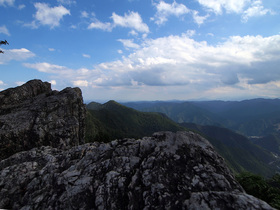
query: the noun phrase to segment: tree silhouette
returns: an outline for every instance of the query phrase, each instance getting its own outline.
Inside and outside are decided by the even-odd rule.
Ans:
[[[9,44],[8,45],[10,44],[6,41],[8,40],[3,41],[1,39],[0,44],[0,45],[4,44],[5,45]],[[0,50],[0,53],[4,53],[4,51]]]

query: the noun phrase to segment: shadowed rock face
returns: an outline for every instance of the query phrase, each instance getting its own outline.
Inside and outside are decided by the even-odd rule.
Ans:
[[[84,143],[85,115],[85,106],[83,102],[82,94],[80,88],[67,88],[59,92],[57,91],[52,91],[50,83],[39,81],[41,80],[32,80],[21,86],[15,88],[11,88],[0,92],[0,160],[6,158],[15,153],[21,151],[44,145],[66,149],[78,144]]]
[[[214,150],[208,141],[197,134],[190,132],[159,132],[150,137],[137,140],[132,139],[116,140],[109,143],[94,143],[75,146],[68,150],[62,150],[58,148],[46,147],[35,148],[31,150],[18,153],[0,162],[0,208],[29,209],[216,209],[273,209],[266,203],[244,193],[243,189],[236,181],[223,160]]]

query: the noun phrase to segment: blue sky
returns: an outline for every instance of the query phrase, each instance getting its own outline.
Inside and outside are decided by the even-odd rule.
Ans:
[[[280,5],[278,0],[166,0],[162,1],[154,0],[40,0],[0,0],[0,40],[7,40],[10,44],[0,46],[4,54],[0,54],[0,90],[20,85],[32,79],[39,79],[52,83],[52,88],[60,90],[66,87],[79,87],[83,90],[84,101],[104,101],[112,99],[119,101],[158,100],[217,100],[240,100],[260,97],[269,98],[280,98]]]

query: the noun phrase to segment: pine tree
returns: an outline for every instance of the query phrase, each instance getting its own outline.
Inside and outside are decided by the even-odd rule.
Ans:
[[[8,43],[8,45],[10,44],[6,41],[8,40],[2,41],[1,39],[0,44],[1,45],[7,45]],[[0,50],[0,53],[4,53],[4,51]]]

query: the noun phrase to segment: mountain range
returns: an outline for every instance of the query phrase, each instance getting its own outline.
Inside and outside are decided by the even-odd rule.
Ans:
[[[192,130],[201,134],[210,141],[215,148],[226,160],[231,169],[238,173],[245,170],[268,177],[279,171],[279,165],[278,150],[274,146],[279,144],[277,130],[272,130],[274,124],[270,121],[272,126],[268,129],[275,131],[273,143],[269,148],[268,141],[264,143],[265,138],[250,139],[240,132],[226,127],[226,125],[236,125],[243,122],[242,120],[237,118],[234,121],[234,115],[230,115],[233,109],[236,112],[250,109],[251,106],[242,108],[242,104],[233,102],[171,102],[139,102],[120,104],[115,101],[108,101],[107,103],[101,104],[92,102],[87,105],[86,138],[86,142],[97,141],[109,141],[126,137],[137,138],[148,136],[157,131],[167,130],[171,131]],[[243,117],[245,126],[253,117],[253,110],[251,113],[247,112]],[[260,116],[266,114],[265,110],[262,111],[258,105],[255,109],[260,111],[256,114],[256,118],[260,119]],[[246,104],[251,104],[247,100]],[[274,148],[273,152],[270,147]],[[274,111],[278,109],[276,106]]]
[[[240,101],[189,101],[181,102],[183,101],[166,102],[162,101],[146,102],[135,102],[123,103],[123,105],[142,111],[149,112],[158,112],[166,114],[171,119],[178,123],[193,123],[199,125],[211,125],[230,129],[231,130],[247,137],[254,143],[264,148],[265,148],[279,156],[280,154],[280,99],[263,99],[255,99]]]
[[[135,102],[123,103],[124,105],[141,111],[152,112],[158,112],[163,113],[176,122],[180,123],[185,122],[203,125],[217,125],[221,127],[225,127],[247,136],[265,136],[270,134],[279,132],[280,118],[280,99],[251,99],[253,100],[235,101],[198,101],[176,102],[166,102],[162,101],[150,102]]]
[[[244,184],[241,186],[228,166],[234,169],[234,163],[242,169],[249,170],[253,163],[258,170],[263,171],[268,175],[276,169],[274,164],[277,159],[270,156],[264,149],[260,149],[245,137],[233,133],[228,129],[217,127],[207,127],[199,125],[183,123],[179,124],[168,118],[165,114],[142,112],[129,108],[114,101],[110,101],[104,104],[90,103],[87,108],[83,101],[81,89],[77,88],[66,88],[61,91],[52,90],[50,83],[37,80],[32,80],[21,86],[5,90],[0,92],[0,142],[1,146],[0,167],[0,209],[139,209],[273,209],[270,205],[259,199],[246,193],[242,186],[252,189],[255,195],[268,202],[274,207],[278,208],[280,195],[278,178],[274,175],[273,186],[267,187],[258,177],[248,176],[240,175],[238,179]],[[141,138],[127,138],[128,135],[141,136],[156,130],[167,130]],[[217,152],[218,150],[224,152],[224,159]],[[237,162],[244,159],[249,161],[242,163]],[[104,144],[100,141],[110,141]],[[273,164],[267,164],[271,159]],[[172,129],[177,132],[167,131]],[[235,159],[231,160],[230,155]]]
[[[115,101],[111,100],[106,103],[102,104],[92,102],[87,105],[86,130],[86,142],[99,141],[108,142],[115,139],[126,138],[140,138],[144,136],[150,136],[155,132],[168,130],[173,132],[187,130],[187,129],[168,118],[165,114],[159,113],[151,113],[138,111],[120,104]]]

